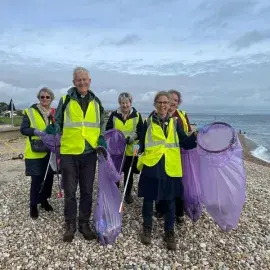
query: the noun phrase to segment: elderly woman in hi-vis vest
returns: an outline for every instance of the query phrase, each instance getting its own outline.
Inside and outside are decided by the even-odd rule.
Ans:
[[[133,152],[133,145],[138,143],[142,129],[143,129],[143,123],[141,115],[132,105],[132,97],[130,93],[122,92],[118,98],[119,108],[111,113],[106,126],[106,130],[116,129],[122,132],[125,136],[127,145],[125,155],[125,160],[123,168],[124,176],[124,185],[126,185],[127,178],[129,169],[131,165],[132,158]],[[136,167],[137,161],[136,157],[132,168],[129,179],[126,191],[125,200],[128,204],[133,202],[132,192],[133,180],[133,174],[137,171]]]
[[[176,90],[172,89],[168,91],[170,98],[170,107],[168,111],[169,115],[173,117],[176,117],[179,123],[179,124],[187,135],[191,134],[192,132],[191,126],[186,112],[178,109],[179,106],[182,102],[182,96],[180,92]],[[184,203],[183,196],[181,197],[176,197],[175,200],[175,206],[176,222],[181,225],[184,221]],[[157,210],[156,217],[158,218],[162,218],[164,214],[164,210],[163,203],[161,200],[160,202],[156,204],[156,212]],[[181,180],[178,187],[181,191],[182,189],[182,195],[184,192],[184,188]]]
[[[30,108],[24,110],[24,114],[20,128],[20,132],[27,137],[25,151],[25,168],[26,176],[31,176],[30,199],[30,214],[31,218],[35,219],[39,217],[38,204],[46,211],[53,211],[52,206],[48,202],[48,200],[51,196],[54,172],[49,168],[45,181],[42,188],[41,188],[45,175],[50,156],[50,152],[37,152],[38,149],[32,149],[32,140],[38,140],[37,131],[44,131],[50,123],[51,116],[54,117],[55,109],[51,108],[51,104],[54,99],[54,94],[49,88],[45,87],[38,92],[37,97],[39,101],[37,104],[33,104]]]
[[[191,149],[196,147],[196,135],[194,134],[187,136],[176,118],[169,115],[170,101],[170,96],[168,92],[162,91],[157,93],[154,99],[155,112],[145,121],[140,143],[140,150],[142,154],[139,157],[137,167],[141,172],[138,188],[138,196],[144,198],[142,210],[143,220],[143,231],[141,237],[142,244],[149,245],[151,242],[152,222],[153,210],[153,202],[163,200],[166,206],[164,215],[165,217],[164,227],[165,235],[164,239],[169,250],[176,250],[176,243],[174,234],[175,212],[175,197],[182,197],[181,191],[178,187],[178,182],[182,181],[182,175],[181,154],[180,147],[187,149]]]

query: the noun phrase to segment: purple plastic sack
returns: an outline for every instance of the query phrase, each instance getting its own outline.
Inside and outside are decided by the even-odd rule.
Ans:
[[[39,131],[35,131],[35,135],[40,137],[43,142],[51,152],[56,153],[57,157],[60,157],[60,135],[58,134],[54,135],[45,133],[46,132]]]
[[[115,184],[120,180],[121,176],[116,170],[113,163],[109,153],[104,148],[101,150],[107,152],[107,159],[105,159],[103,155],[99,153],[98,156],[98,195],[94,215],[95,228],[97,233],[99,242],[103,245],[111,244],[114,243],[121,230],[122,221],[122,217],[119,211],[121,200],[121,195],[119,190]]]
[[[113,129],[106,131],[104,134],[105,139],[107,143],[107,149],[111,156],[113,162],[117,171],[119,172],[120,170],[121,164],[123,159],[123,155],[125,151],[126,142],[125,137],[122,132],[116,129]]]
[[[243,151],[238,137],[234,129],[228,124],[219,122],[215,122],[206,126],[199,131],[197,139],[198,145],[198,152],[200,156],[201,185],[203,198],[203,202],[208,212],[222,230],[229,231],[237,226],[246,197],[245,195],[246,183],[246,176],[243,161]]]
[[[181,154],[183,171],[183,175],[182,179],[184,187],[184,205],[185,211],[188,217],[194,222],[198,221],[202,214],[203,209],[201,189],[200,182],[200,171],[199,156],[196,148],[189,150],[181,149]]]

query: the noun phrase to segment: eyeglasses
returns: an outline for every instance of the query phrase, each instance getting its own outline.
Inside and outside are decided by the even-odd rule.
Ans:
[[[52,97],[48,96],[40,96],[41,99],[46,99],[44,98],[49,99]]]
[[[170,103],[167,101],[161,102],[163,101],[157,101],[156,104],[160,105],[164,104],[162,105],[166,105]]]

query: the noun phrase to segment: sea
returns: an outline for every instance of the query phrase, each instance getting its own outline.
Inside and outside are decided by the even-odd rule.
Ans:
[[[270,163],[270,114],[236,114],[208,114],[190,113],[188,114],[191,124],[195,124],[199,127],[217,121],[224,122],[230,124],[237,132],[241,130],[241,131],[250,142],[248,146],[251,146],[251,154],[256,157],[260,159]],[[145,113],[144,115],[146,118],[149,114]]]

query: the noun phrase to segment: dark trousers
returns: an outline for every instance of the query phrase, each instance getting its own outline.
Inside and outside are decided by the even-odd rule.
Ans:
[[[96,152],[91,153],[79,155],[61,155],[61,168],[64,192],[64,215],[66,223],[72,224],[71,223],[75,224],[77,216],[77,207],[76,192],[79,183],[80,191],[79,218],[79,223],[85,223],[89,222],[90,217],[92,209],[92,203],[93,185],[95,176],[97,157]]]
[[[44,178],[45,175],[35,175],[31,176],[31,180],[30,197],[30,206],[35,206],[41,202],[46,200],[51,197],[53,181],[54,174],[47,174],[45,181],[42,188],[42,185]]]
[[[123,167],[124,179],[124,185],[126,185],[128,174],[131,164],[132,160],[132,156],[126,156],[125,158],[125,162]],[[127,187],[126,194],[127,195],[131,195],[131,193],[133,185],[133,176],[135,169],[136,164],[136,160],[134,160],[134,161],[130,175]]]
[[[164,227],[164,231],[174,230],[175,216],[175,202],[174,200],[170,200],[168,201],[163,201],[163,208],[165,216]],[[152,228],[153,205],[153,201],[144,199],[143,202],[142,214],[143,216],[143,226]]]
[[[178,217],[183,217],[184,215],[184,201],[180,198],[175,198],[175,215]],[[165,213],[166,205],[166,201],[165,201],[162,200],[157,203],[155,203],[155,206],[157,213],[163,214]]]

